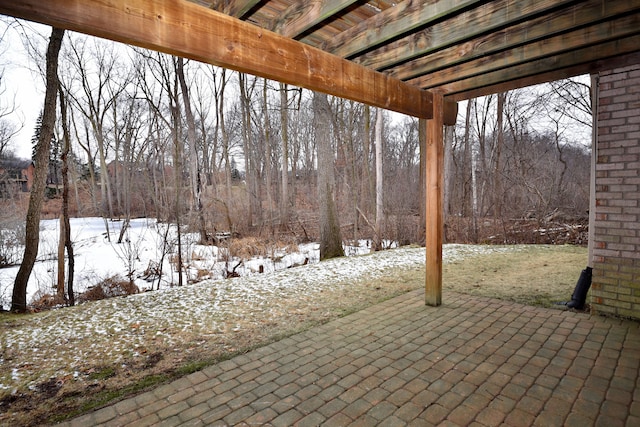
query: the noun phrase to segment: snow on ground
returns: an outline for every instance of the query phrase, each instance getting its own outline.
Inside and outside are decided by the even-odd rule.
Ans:
[[[74,288],[76,293],[80,293],[104,280],[114,276],[125,278],[130,273],[140,291],[169,287],[179,282],[175,259],[177,237],[173,226],[165,233],[167,225],[159,223],[152,219],[132,219],[121,244],[117,243],[124,221],[106,221],[101,218],[72,218],[71,223],[71,235],[75,256],[75,269]],[[182,235],[183,249],[183,263],[188,267],[183,274],[183,283],[204,278],[217,279],[225,277],[227,270],[231,270],[240,260],[226,255],[225,248],[197,245],[197,235],[188,233]],[[59,233],[59,220],[42,220],[39,254],[28,284],[27,303],[46,294],[54,294],[57,278],[57,245]],[[269,258],[257,257],[244,261],[235,271],[242,276],[258,272],[261,266],[265,273],[304,264],[307,258],[310,264],[319,261],[319,248],[317,244],[300,244],[296,253],[287,253],[273,249],[275,261]],[[0,308],[9,309],[14,279],[20,266],[0,269]],[[161,258],[163,274],[160,285],[157,279],[144,274],[150,265],[159,265]],[[346,249],[350,256],[368,252],[368,248],[363,244],[359,246],[351,246]],[[109,226],[109,240],[106,230]],[[166,254],[163,259],[163,246]],[[198,278],[199,273],[204,275]]]
[[[209,338],[238,331],[255,316],[259,322],[276,322],[283,314],[282,310],[291,310],[296,301],[306,301],[322,293],[341,292],[357,280],[383,275],[385,270],[396,268],[414,268],[425,264],[424,248],[407,247],[361,256],[340,258],[290,269],[286,268],[275,271],[274,264],[265,269],[266,274],[251,274],[231,280],[213,279],[181,287],[162,286],[159,291],[141,293],[124,298],[115,298],[25,317],[0,327],[0,395],[27,386],[32,387],[51,378],[75,378],[87,371],[87,361],[103,360],[105,364],[126,363],[146,352],[146,347],[155,342],[165,348],[181,344],[186,334],[192,341],[195,337],[205,343]],[[76,219],[72,226],[78,265],[84,269],[78,275],[86,280],[126,271],[126,254],[107,241],[104,235],[104,224],[88,219]],[[137,248],[136,271],[143,269],[151,259],[157,259],[155,222],[147,220],[134,220],[129,240]],[[51,286],[54,264],[49,255],[55,252],[49,243],[43,246],[33,285],[29,284],[31,294]],[[512,251],[518,249],[492,246],[444,245],[443,262],[459,261],[479,253]],[[281,259],[282,266],[314,255],[318,245],[301,247],[301,254]],[[57,233],[55,221],[43,221],[42,229],[45,243]],[[212,257],[199,257],[198,262],[214,265],[216,257],[212,248],[191,246],[193,250],[211,251]],[[10,282],[14,269],[2,269],[0,275],[4,287]],[[283,301],[290,301],[288,305],[278,305]]]

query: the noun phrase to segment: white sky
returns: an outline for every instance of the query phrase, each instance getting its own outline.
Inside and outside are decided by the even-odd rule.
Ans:
[[[38,116],[42,108],[44,100],[44,89],[43,78],[31,72],[27,53],[18,32],[23,32],[19,27],[6,32],[2,45],[0,64],[4,69],[2,86],[5,91],[4,95],[0,101],[2,106],[10,104],[15,95],[16,111],[10,119],[18,125],[22,124],[22,129],[14,138],[13,148],[16,155],[25,158],[31,158],[31,141]],[[43,25],[28,23],[31,27],[48,36],[50,29]],[[0,25],[3,29],[6,25],[3,21]]]

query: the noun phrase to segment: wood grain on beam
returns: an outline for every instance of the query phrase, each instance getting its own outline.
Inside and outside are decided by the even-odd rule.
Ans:
[[[287,37],[294,38],[327,19],[356,2],[358,0],[315,0],[317,1],[299,2],[293,3],[283,14],[268,27],[274,31]]]
[[[568,77],[590,72],[591,64],[599,61],[606,63],[614,60],[618,55],[629,55],[640,51],[640,35],[630,37],[555,55],[531,62],[473,77],[441,86],[437,89],[447,94],[448,99],[456,100],[467,99],[468,93],[476,93],[485,92],[486,88],[491,88],[512,86],[520,82],[529,82],[536,81],[540,83],[552,80],[544,80],[536,79],[536,76],[543,74],[547,76],[555,74],[559,78]],[[458,95],[463,92],[466,95]],[[569,74],[567,70],[571,70]]]
[[[623,38],[640,33],[640,15],[630,15],[617,19],[615,23],[607,22],[582,28],[576,31],[569,32],[534,43],[517,47],[492,55],[451,67],[441,71],[409,80],[411,84],[424,88],[430,88],[443,85],[476,76],[482,76],[494,71],[521,64],[531,63],[536,60],[550,56],[560,52],[580,49]],[[596,48],[594,53],[606,56],[611,54],[607,51]],[[576,61],[582,61],[582,57],[576,57]]]
[[[428,55],[386,71],[389,75],[404,80],[410,79],[435,72],[441,69],[457,65],[520,45],[535,42],[592,23],[611,19],[619,15],[637,11],[640,7],[639,2],[631,2],[588,0],[587,2],[572,6],[542,17],[537,18],[466,42]]]
[[[428,4],[418,1],[407,1],[401,2],[397,5],[375,15],[371,18],[338,35],[325,45],[323,49],[342,57],[346,58],[379,45],[414,30],[452,15],[467,7],[471,7],[484,2],[477,0],[441,0]]]
[[[0,0],[0,13],[93,35],[192,59],[326,93],[417,117],[428,118],[432,117],[432,94],[330,54],[185,0],[166,1],[158,0],[46,0],[28,0],[17,2],[10,0]]]
[[[354,61],[369,68],[379,69],[385,69],[423,55],[461,43],[527,19],[532,19],[541,14],[571,3],[576,0],[498,0],[460,14],[450,19],[433,25],[402,39],[388,43],[382,47],[355,58]]]

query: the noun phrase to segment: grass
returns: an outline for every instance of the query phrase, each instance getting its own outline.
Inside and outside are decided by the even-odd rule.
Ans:
[[[252,313],[254,323],[247,323],[241,333],[230,333],[225,346],[211,345],[203,352],[186,346],[193,338],[187,339],[170,348],[152,347],[150,343],[146,363],[140,363],[133,368],[124,369],[118,364],[111,365],[103,360],[95,360],[86,384],[71,382],[56,394],[44,396],[36,391],[24,390],[19,399],[0,401],[0,426],[9,421],[12,425],[31,425],[58,422],[101,407],[259,347],[366,308],[376,303],[424,286],[425,267],[391,268],[355,279],[343,276],[332,276],[326,281],[347,282],[348,286],[341,288],[326,287],[333,290],[304,295],[304,301],[291,297],[288,307],[277,306],[282,311],[275,321],[271,318],[264,321]],[[569,300],[579,274],[586,264],[587,252],[585,248],[570,246],[518,246],[499,249],[488,254],[471,250],[458,260],[451,260],[443,265],[443,288],[445,301],[449,291],[507,300],[544,307],[558,307],[555,302]],[[0,314],[0,330],[22,327],[41,314],[21,316]],[[81,350],[92,342],[80,340],[74,343]],[[53,324],[58,316],[49,316]],[[266,310],[262,316],[273,315]],[[92,309],[89,305],[82,309]]]
[[[551,308],[557,307],[558,302],[569,301],[581,271],[587,264],[587,248],[572,246],[555,246],[534,245],[523,246],[521,251],[477,256],[466,260],[448,264],[443,267],[443,289],[466,294],[502,299],[529,305]]]

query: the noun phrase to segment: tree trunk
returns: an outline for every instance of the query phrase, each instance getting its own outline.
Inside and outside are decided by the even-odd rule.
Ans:
[[[263,84],[263,103],[264,125],[264,133],[265,155],[264,163],[266,186],[265,188],[267,200],[267,211],[270,233],[273,234],[273,211],[272,188],[272,183],[271,156],[272,158],[270,135],[270,121],[268,107],[268,102],[267,79],[264,79]]]
[[[36,259],[39,245],[40,217],[43,202],[49,163],[48,161],[51,141],[53,135],[56,117],[56,99],[58,87],[58,78],[57,74],[58,62],[58,57],[64,34],[64,29],[53,28],[46,55],[46,88],[43,115],[36,153],[35,162],[34,181],[31,190],[25,228],[25,249],[22,261],[14,282],[11,311],[16,312],[25,312],[27,308],[26,295],[28,281]]]
[[[181,214],[182,204],[181,198],[182,188],[182,153],[183,147],[179,135],[180,116],[177,93],[174,93],[171,101],[173,104],[171,108],[173,126],[171,131],[174,145],[174,195],[175,199],[174,212],[176,224],[177,244],[177,261],[178,287],[183,285],[182,269],[183,265],[182,258]],[[175,90],[177,91],[177,86]]]
[[[447,238],[447,220],[451,214],[451,196],[453,189],[454,174],[453,169],[453,142],[455,127],[453,126],[445,126],[444,131],[444,193],[443,198],[444,210],[443,214],[445,231],[444,235],[445,241]]]
[[[192,112],[189,91],[184,74],[184,59],[178,56],[176,71],[181,89],[187,125],[187,136],[189,147],[189,152],[191,187],[193,196],[192,209],[196,211],[200,243],[205,245],[209,240],[207,234],[203,211],[202,196],[202,181],[197,149],[195,122],[194,116]]]
[[[65,230],[64,218],[61,212],[59,219],[59,237],[57,255],[57,273],[56,294],[56,298],[60,301],[64,301],[65,286],[65,246],[64,242]]]
[[[420,194],[420,235],[425,236],[426,216],[426,141],[427,138],[426,133],[427,124],[425,119],[418,119],[418,136],[419,152]]]
[[[364,118],[363,129],[363,154],[362,177],[362,193],[361,204],[367,214],[371,214],[372,197],[372,193],[373,186],[371,178],[371,174],[369,160],[371,152],[371,148],[370,133],[371,129],[370,116],[370,108],[368,105],[364,105],[363,118]]]
[[[225,196],[227,205],[231,204],[233,200],[232,195],[232,185],[231,166],[229,149],[230,141],[229,134],[226,127],[225,120],[225,114],[224,110],[225,104],[224,99],[227,81],[226,70],[222,69],[221,81],[218,104],[219,124],[222,139],[223,149],[223,158],[225,165]]]
[[[472,228],[473,235],[472,238],[474,243],[477,243],[478,239],[478,229],[477,225],[478,213],[477,168],[477,155],[471,144],[469,136],[470,132],[469,121],[467,121],[467,126],[465,136],[466,142],[469,148],[471,172],[471,210],[473,230]],[[470,115],[472,107],[472,102],[475,103],[475,99],[468,101],[467,112],[468,118]]]
[[[251,150],[249,149],[250,141],[251,111],[249,96],[249,91],[247,87],[246,74],[240,72],[239,77],[240,95],[242,111],[242,133],[243,149],[245,154],[244,159],[245,171],[246,187],[248,191],[248,217],[247,224],[248,228],[253,226],[253,219],[255,208],[255,199],[253,189],[254,176],[252,168],[253,166]]]
[[[330,133],[331,113],[326,94],[314,92],[313,104],[314,116],[314,124],[318,154],[318,197],[320,216],[320,260],[344,256],[344,250],[342,246],[342,240],[335,199],[334,154],[332,148]]]
[[[507,97],[505,92],[498,94],[497,99],[497,135],[495,161],[494,172],[494,216],[497,220],[502,218],[502,203],[503,199],[501,161],[501,154],[504,143],[504,128],[503,123],[505,98]]]
[[[288,118],[288,86],[283,83],[280,84],[281,106],[281,117],[282,139],[282,172],[281,176],[282,182],[280,206],[280,220],[281,228],[285,230],[288,228],[289,220],[289,197],[288,193],[289,189],[288,181],[289,147]]]
[[[382,144],[382,128],[383,124],[382,109],[378,108],[376,117],[375,132],[376,166],[376,209],[375,232],[372,247],[372,251],[378,251],[382,250],[382,226],[384,218],[383,207],[383,176],[382,159],[383,155]]]
[[[71,233],[69,213],[69,165],[70,143],[70,136],[67,119],[67,111],[65,98],[62,89],[59,87],[59,99],[64,143],[61,157],[62,163],[62,182],[63,186],[62,195],[62,222],[61,226],[64,230],[64,247],[66,248],[68,260],[67,277],[67,303],[72,306],[75,304],[75,298],[73,285],[74,281],[75,263],[73,246],[71,240]]]

